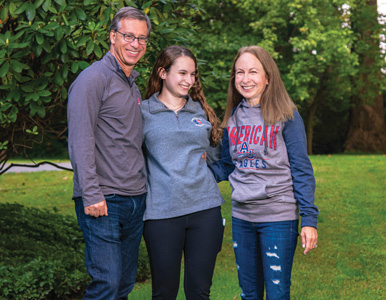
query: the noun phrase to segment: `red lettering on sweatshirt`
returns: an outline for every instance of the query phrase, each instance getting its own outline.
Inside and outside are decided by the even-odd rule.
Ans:
[[[277,148],[277,135],[279,128],[279,126],[276,126],[276,130],[274,125],[273,124],[271,128],[270,139],[270,148],[276,150]]]
[[[248,142],[249,136],[251,130],[251,126],[249,125],[248,124],[245,128],[245,131],[244,142]]]
[[[239,126],[239,133],[237,141],[237,144],[241,144],[241,139],[244,135],[243,132],[245,128],[245,126],[241,126],[240,128]]]
[[[267,140],[267,146],[272,149],[277,150],[277,134],[280,128],[279,126],[272,125],[270,128],[268,127],[265,128],[266,131],[264,136],[264,131],[261,125],[257,126],[245,125],[238,128],[234,127],[228,127],[229,143],[230,146],[234,146],[237,142],[238,145],[244,143],[254,144],[258,145],[263,146],[265,141]],[[269,136],[267,135],[269,131]]]
[[[249,144],[252,144],[253,140],[253,137],[256,126],[255,125],[252,127],[252,131],[251,131]]]
[[[265,131],[265,135],[263,132],[263,134],[260,141],[260,145],[264,145],[263,144],[266,138],[268,129],[266,126]]]
[[[230,127],[228,127],[229,139],[229,144],[231,145],[235,145],[236,140],[237,136],[237,132],[236,127],[233,127],[231,131],[229,131],[230,129]]]
[[[259,136],[257,136],[257,133],[262,131],[262,127],[260,125],[258,126],[257,127],[254,134],[254,141],[253,139],[254,144],[258,144],[259,140]]]

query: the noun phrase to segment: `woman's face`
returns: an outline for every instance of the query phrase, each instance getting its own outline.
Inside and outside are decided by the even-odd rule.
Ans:
[[[191,88],[195,82],[196,70],[195,62],[190,57],[184,56],[179,56],[174,62],[167,72],[163,69],[160,73],[160,76],[163,80],[163,84],[162,93],[170,94],[175,97],[180,98],[186,96]]]
[[[237,60],[235,64],[235,86],[238,92],[247,100],[250,105],[255,105],[260,103],[260,99],[263,92],[268,82],[264,69],[260,61],[252,54],[247,52],[241,55]]]

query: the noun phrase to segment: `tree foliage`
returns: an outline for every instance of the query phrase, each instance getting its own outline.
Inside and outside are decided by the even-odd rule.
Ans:
[[[356,54],[352,52],[350,46],[353,42],[354,36],[351,30],[341,19],[344,12],[344,1],[332,1],[327,3],[323,1],[295,1],[290,4],[292,17],[291,23],[297,28],[297,34],[293,36],[289,40],[293,48],[293,54],[289,64],[290,68],[287,77],[290,83],[289,90],[294,100],[299,104],[305,120],[308,142],[308,154],[312,153],[314,125],[322,115],[319,109],[323,105],[327,105],[332,112],[337,111],[348,110],[350,106],[351,85],[350,80],[357,72],[358,63]]]
[[[363,1],[353,0],[349,2],[350,4],[350,24],[357,40],[352,44],[352,51],[358,54],[359,60],[358,74],[352,78],[354,92],[351,97],[352,107],[350,114],[350,127],[344,149],[348,152],[377,152],[386,153],[386,131],[383,95],[382,93],[385,89],[385,77],[381,70],[385,68],[385,55],[383,51],[380,51],[380,40],[381,34],[385,35],[385,27],[378,22],[377,1]]]
[[[348,11],[347,0],[274,0],[270,1],[258,0],[232,1],[198,0],[198,5],[205,10],[207,14],[197,14],[196,21],[200,26],[200,34],[192,42],[200,57],[207,61],[206,74],[211,74],[206,92],[214,107],[224,108],[227,94],[228,77],[234,57],[240,47],[257,44],[265,48],[277,62],[285,85],[290,95],[297,105],[305,121],[309,147],[307,152],[312,153],[312,149],[316,147],[318,153],[331,150],[341,152],[347,133],[349,112],[351,105],[351,97],[358,87],[352,80],[361,69],[359,54],[351,48],[358,40],[357,34],[350,25],[353,15]],[[380,77],[375,79],[379,85],[384,79]]]
[[[45,137],[66,138],[66,107],[67,89],[79,73],[94,61],[100,59],[109,50],[108,31],[110,22],[117,10],[124,6],[133,6],[143,10],[151,19],[153,30],[147,53],[137,68],[143,76],[138,81],[139,88],[143,91],[151,67],[160,50],[170,44],[184,44],[189,33],[193,32],[197,27],[190,20],[198,11],[197,7],[189,1],[169,1],[91,0],[78,1],[74,0],[48,0],[16,1],[0,0],[0,75],[2,82],[0,89],[0,162],[4,163],[12,155],[31,147],[35,143],[41,143]]]
[[[68,87],[78,74],[92,62],[101,58],[108,49],[108,26],[115,12],[124,5],[135,6],[145,11],[151,19],[153,30],[151,41],[146,54],[136,68],[142,75],[137,81],[141,91],[145,90],[146,81],[159,51],[170,44],[182,44],[192,48],[198,59],[203,83],[208,101],[221,117],[225,107],[230,69],[235,55],[240,47],[257,44],[268,50],[277,62],[283,81],[305,120],[310,153],[341,152],[350,127],[358,126],[349,121],[349,115],[356,119],[354,111],[350,113],[351,106],[361,107],[363,102],[354,99],[355,95],[362,94],[362,98],[370,99],[372,94],[384,90],[384,77],[378,70],[385,64],[377,43],[384,27],[379,27],[374,10],[369,14],[365,4],[370,1],[322,0],[246,0],[242,1],[226,0],[219,2],[215,0],[144,0],[140,1],[120,0],[113,1],[101,0],[33,0],[28,2],[0,0],[0,73],[2,80],[0,91],[0,162],[4,162],[12,155],[43,141],[44,137],[66,138],[66,123],[65,108]],[[364,53],[371,48],[367,56],[375,58],[370,65]],[[383,102],[376,110],[384,112]],[[371,70],[377,70],[372,76],[366,77]]]

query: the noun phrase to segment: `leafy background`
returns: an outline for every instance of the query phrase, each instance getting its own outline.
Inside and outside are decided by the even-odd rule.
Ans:
[[[150,17],[153,28],[150,44],[146,54],[137,67],[142,76],[138,80],[139,90],[144,91],[151,68],[159,52],[168,45],[179,44],[189,46],[198,57],[201,75],[208,101],[221,118],[225,107],[230,68],[237,50],[243,46],[257,44],[267,49],[276,60],[289,93],[297,105],[306,125],[309,153],[372,152],[386,153],[386,136],[384,96],[385,80],[381,69],[385,65],[384,54],[379,47],[380,35],[384,33],[386,27],[377,21],[376,3],[360,0],[274,0],[270,1],[256,0],[235,1],[195,0],[110,1],[104,0],[46,0],[14,1],[0,0],[0,75],[2,82],[0,89],[0,162],[4,164],[10,158],[16,155],[31,156],[59,153],[66,156],[66,112],[67,90],[77,75],[94,61],[100,59],[109,48],[108,39],[108,30],[112,17],[119,8],[129,5],[141,9]]]

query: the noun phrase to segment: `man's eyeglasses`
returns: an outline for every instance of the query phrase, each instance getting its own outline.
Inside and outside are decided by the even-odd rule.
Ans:
[[[115,31],[120,34],[123,35],[123,39],[127,42],[131,43],[135,41],[135,39],[137,39],[139,44],[141,45],[145,45],[149,42],[149,38],[145,37],[137,37],[132,34],[126,34],[122,33],[117,30]]]

